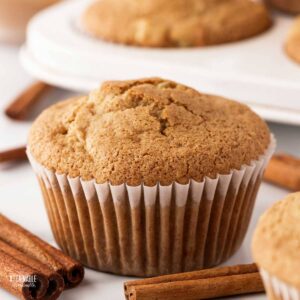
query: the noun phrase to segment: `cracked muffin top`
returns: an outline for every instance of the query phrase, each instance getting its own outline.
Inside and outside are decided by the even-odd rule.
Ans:
[[[111,81],[103,83],[102,87],[86,97],[80,97],[59,103],[45,110],[33,124],[29,139],[29,149],[34,158],[45,167],[59,173],[67,174],[71,177],[81,176],[84,180],[95,179],[97,183],[110,182],[114,185],[125,183],[132,185],[144,184],[151,186],[159,182],[166,186],[174,181],[184,184],[191,179],[202,181],[205,176],[214,177],[219,173],[226,174],[232,169],[237,169],[262,155],[270,143],[270,133],[266,123],[246,106],[236,102],[219,97],[200,93],[193,89],[174,82],[158,78],[150,78],[131,81]]]
[[[237,41],[256,35],[268,29],[272,23],[271,18],[264,4],[251,0],[174,0],[170,1],[154,0],[103,0],[94,2],[85,12],[82,19],[82,24],[86,32],[96,37],[113,42],[127,44],[150,47],[182,47],[211,45]]]

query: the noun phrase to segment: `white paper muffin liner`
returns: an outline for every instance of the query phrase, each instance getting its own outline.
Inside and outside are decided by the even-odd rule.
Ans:
[[[300,300],[300,291],[294,287],[286,283],[274,276],[270,274],[265,270],[264,269],[260,269],[260,273],[267,293],[269,299],[274,300]]]
[[[219,175],[214,179],[206,177],[201,183],[191,180],[187,185],[174,182],[166,187],[159,183],[151,187],[145,185],[131,186],[124,184],[114,186],[109,183],[97,184],[95,180],[85,181],[79,177],[71,178],[64,174],[59,174],[49,170],[38,163],[27,150],[28,156],[33,168],[37,175],[42,191],[54,236],[60,247],[67,253],[90,267],[103,271],[126,275],[149,276],[181,272],[210,267],[225,261],[240,247],[248,227],[259,186],[266,166],[275,148],[276,141],[272,135],[270,145],[264,154],[247,165],[243,165],[240,170],[232,170],[228,175]]]

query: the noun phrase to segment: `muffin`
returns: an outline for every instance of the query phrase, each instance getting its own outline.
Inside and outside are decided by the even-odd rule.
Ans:
[[[60,0],[0,0],[0,40],[11,42],[22,42],[25,38],[26,26],[32,16],[39,11],[59,1]]]
[[[269,299],[276,300],[298,300],[300,297],[300,275],[299,273],[300,265],[300,192],[291,194],[271,207],[260,219],[253,238],[252,249],[254,259],[259,267]]]
[[[259,34],[267,29],[271,26],[271,18],[264,4],[248,0],[175,0],[171,1],[151,0],[143,0],[139,1],[133,0],[101,0],[94,3],[87,9],[83,16],[82,24],[85,31],[93,36],[109,41],[118,43],[150,47],[177,47],[204,46],[237,41]]]
[[[298,0],[267,0],[270,4],[279,9],[285,12],[290,13],[300,13],[300,1]]]
[[[294,23],[288,35],[288,38],[286,44],[286,51],[290,58],[299,63],[300,63],[300,17],[298,17]]]
[[[45,110],[34,123],[29,136],[28,155],[38,176],[56,241],[64,251],[90,267],[103,271],[126,275],[151,276],[211,267],[222,262],[232,255],[240,246],[248,226],[256,196],[264,169],[274,147],[274,142],[266,124],[246,106],[220,97],[202,94],[188,87],[163,79],[152,78],[132,81],[119,81],[105,82],[100,89],[93,92],[88,96],[67,100]]]

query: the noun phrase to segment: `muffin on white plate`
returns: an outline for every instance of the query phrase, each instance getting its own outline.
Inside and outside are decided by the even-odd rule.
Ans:
[[[264,4],[256,1],[248,0],[176,0],[169,1],[163,0],[99,0],[88,7],[83,16],[82,24],[85,31],[92,36],[105,40],[117,43],[147,47],[182,47],[205,46],[225,43],[239,41],[243,39],[255,36],[267,30],[272,24],[271,16]]]

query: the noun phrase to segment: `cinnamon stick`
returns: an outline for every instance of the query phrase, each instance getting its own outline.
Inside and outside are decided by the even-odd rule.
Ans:
[[[0,250],[8,255],[9,255],[18,260],[27,266],[32,268],[36,270],[41,274],[45,275],[47,279],[47,288],[43,295],[43,300],[56,300],[60,296],[64,289],[64,281],[62,277],[57,273],[38,261],[28,256],[0,240]]]
[[[257,268],[254,263],[249,265],[241,265],[229,267],[224,267],[184,273],[156,277],[147,279],[128,282],[124,283],[125,295],[128,300],[148,300],[152,299],[161,300],[175,300],[184,299],[189,300],[206,299],[245,294],[264,292],[264,287]]]
[[[0,152],[0,163],[6,162],[13,161],[27,160],[26,149],[26,147],[18,147],[20,148],[16,148]]]
[[[39,238],[15,223],[6,218],[3,214],[0,214],[0,239],[6,242],[6,243],[22,252],[28,256],[48,266],[52,270],[60,274],[64,279],[66,289],[67,288],[71,288],[80,284],[84,276],[84,268],[79,262],[64,254],[64,253],[48,244]]]
[[[23,120],[27,117],[30,112],[32,108],[39,100],[44,93],[50,89],[49,85],[43,82],[35,82],[27,88],[18,96],[13,101],[6,109],[5,112],[7,116],[13,119],[19,120]]]
[[[273,156],[266,170],[264,177],[265,180],[272,183],[291,190],[294,191],[300,191],[300,159],[290,155],[282,153],[283,154],[277,154]]]
[[[48,281],[46,277],[41,273],[31,267],[27,266],[17,259],[10,255],[0,250],[0,286],[19,298],[27,300],[34,300],[43,299],[47,291],[48,287]]]

